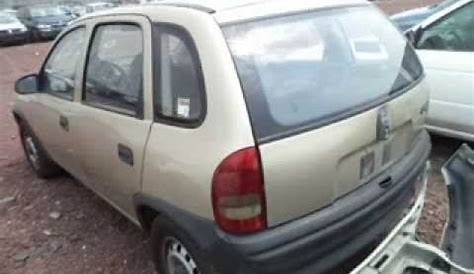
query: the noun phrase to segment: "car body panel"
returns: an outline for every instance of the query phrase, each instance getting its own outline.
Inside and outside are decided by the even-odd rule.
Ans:
[[[141,190],[141,174],[143,166],[144,151],[151,125],[151,84],[151,61],[145,58],[143,64],[143,87],[144,92],[143,119],[129,116],[98,108],[81,101],[82,95],[82,86],[79,87],[69,118],[69,123],[78,129],[74,137],[74,144],[76,148],[76,156],[80,161],[80,168],[71,172],[91,188],[98,192],[127,216],[136,222],[135,210],[133,205],[132,196]],[[151,56],[151,46],[149,37],[151,33],[149,22],[145,17],[136,15],[118,16],[96,18],[87,22],[90,38],[94,26],[101,24],[125,22],[137,24],[141,27],[143,34],[143,56]],[[131,150],[133,164],[124,163],[119,156],[119,149]],[[79,81],[81,83],[83,78],[81,74]]]
[[[412,209],[383,242],[357,267],[350,274],[367,274],[384,273],[388,274],[411,273],[442,274],[474,274],[474,268],[474,248],[472,235],[474,207],[472,201],[474,177],[474,152],[465,144],[442,166],[442,171],[449,194],[449,221],[446,225],[443,235],[442,249],[419,241],[416,235],[418,224],[422,214],[426,190],[426,181],[424,188]]]
[[[427,79],[431,89],[430,108],[427,120],[428,128],[438,133],[469,140],[474,140],[474,52],[457,52],[418,50],[417,52],[425,68]]]
[[[329,205],[338,198],[357,188],[406,155],[409,151],[414,139],[422,129],[425,115],[422,109],[428,99],[429,93],[424,81],[417,86],[395,99],[386,104],[392,117],[393,131],[390,139],[385,141],[377,140],[377,114],[380,106],[360,114],[322,128],[266,144],[260,145],[264,173],[267,202],[267,214],[269,223],[274,225],[319,209]],[[374,167],[369,176],[361,176],[361,162],[364,157],[373,154]],[[388,160],[384,158],[384,152],[390,147],[391,152]]]

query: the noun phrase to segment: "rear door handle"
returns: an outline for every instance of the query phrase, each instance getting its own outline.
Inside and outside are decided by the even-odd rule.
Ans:
[[[133,151],[128,147],[122,144],[118,144],[118,156],[121,161],[131,166],[135,165],[134,164],[134,160]]]
[[[59,124],[63,130],[68,131],[69,131],[69,123],[68,118],[62,115],[60,115],[59,120]]]

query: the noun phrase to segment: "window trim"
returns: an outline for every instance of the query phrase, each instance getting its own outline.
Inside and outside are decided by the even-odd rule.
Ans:
[[[88,43],[87,48],[87,52],[85,58],[81,88],[81,94],[80,103],[86,106],[114,113],[126,116],[133,117],[140,120],[144,120],[144,89],[143,85],[139,92],[138,96],[137,108],[135,113],[126,109],[118,107],[104,105],[99,103],[94,102],[86,101],[86,90],[87,74],[90,56],[91,51],[95,36],[98,28],[102,26],[125,25],[130,25],[138,27],[140,29],[142,36],[142,57],[144,62],[145,58],[145,32],[140,23],[131,21],[124,20],[120,21],[100,22],[94,25]],[[142,67],[142,81],[146,80],[145,79],[145,72]]]
[[[42,80],[45,70],[46,65],[50,59],[52,54],[56,49],[60,42],[70,33],[80,29],[84,29],[84,44],[88,44],[87,43],[88,38],[86,25],[82,24],[70,29],[60,35],[51,48],[48,53],[46,57],[44,62],[43,62],[39,71],[39,80],[40,90],[42,94],[46,94],[65,100],[73,102],[75,97],[76,89],[77,87],[75,82],[74,85],[74,89],[71,97],[61,94],[53,92],[47,91],[42,91],[43,85],[43,80]],[[75,74],[79,72],[77,67]],[[83,48],[80,50],[83,51]],[[82,51],[81,54],[82,57]]]
[[[203,123],[207,115],[207,98],[204,75],[203,72],[202,65],[196,43],[191,34],[187,29],[182,26],[172,23],[152,23],[152,43],[153,65],[152,69],[153,91],[153,118],[154,122],[177,127],[194,129],[200,127]],[[188,119],[166,116],[158,112],[158,105],[157,94],[161,94],[161,39],[163,33],[175,34],[178,37],[183,41],[190,51],[191,56],[196,67],[197,76],[199,84],[199,94],[201,101],[201,111],[198,118],[194,119]]]

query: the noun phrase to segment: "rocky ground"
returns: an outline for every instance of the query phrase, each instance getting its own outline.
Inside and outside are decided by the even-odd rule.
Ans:
[[[94,194],[70,177],[66,176],[51,180],[42,180],[35,177],[23,157],[16,126],[10,113],[14,96],[13,87],[15,79],[23,75],[37,70],[49,47],[49,43],[38,43],[29,45],[0,48],[0,274],[29,273],[153,273],[147,245],[148,238],[142,232]],[[438,243],[446,217],[447,200],[445,187],[440,172],[440,166],[456,149],[461,143],[453,140],[442,138],[434,138],[433,165],[433,175],[430,181],[427,203],[420,228],[420,237],[430,243]],[[420,3],[425,1],[411,1]]]

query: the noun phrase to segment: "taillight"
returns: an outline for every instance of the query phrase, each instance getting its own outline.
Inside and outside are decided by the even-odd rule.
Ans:
[[[260,231],[267,227],[266,217],[265,196],[261,166],[258,151],[252,147],[235,152],[222,161],[216,170],[214,174],[212,186],[212,200],[215,220],[222,230],[232,234],[248,234]]]

